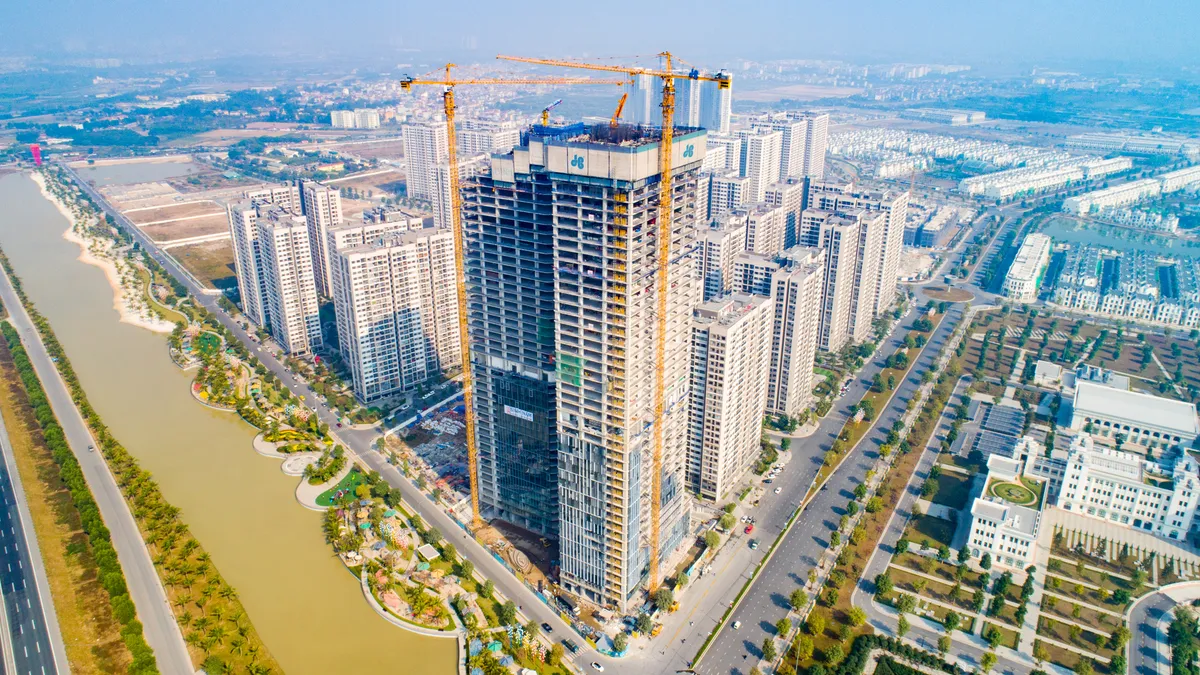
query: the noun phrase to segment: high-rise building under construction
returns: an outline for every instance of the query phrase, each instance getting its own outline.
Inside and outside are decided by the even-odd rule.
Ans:
[[[695,260],[699,172],[706,148],[704,131],[679,129],[674,142],[673,199],[665,343],[663,417],[654,418],[659,250],[659,131],[647,128],[578,125],[564,129],[535,129],[512,153],[492,157],[490,176],[479,178],[466,194],[466,228],[470,239],[473,364],[477,367],[481,497],[498,515],[517,510],[530,491],[505,496],[502,476],[529,470],[520,429],[540,434],[557,428],[557,448],[546,438],[545,455],[557,454],[557,523],[562,587],[592,602],[627,612],[647,578],[653,533],[652,516],[657,512],[660,560],[668,560],[686,538],[690,520],[683,475],[686,456],[692,311],[701,298]],[[501,384],[519,379],[538,394],[534,408],[505,399]],[[495,267],[493,258],[525,259],[527,280]],[[663,450],[656,464],[653,424],[662,424]],[[653,503],[653,472],[659,471],[661,489],[656,509]],[[524,241],[505,240],[519,233],[528,233]]]

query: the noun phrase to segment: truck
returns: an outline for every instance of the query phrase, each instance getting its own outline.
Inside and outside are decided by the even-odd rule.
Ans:
[[[561,609],[572,616],[578,617],[580,614],[580,610],[578,605],[575,601],[564,595],[559,595],[555,597],[557,603]]]

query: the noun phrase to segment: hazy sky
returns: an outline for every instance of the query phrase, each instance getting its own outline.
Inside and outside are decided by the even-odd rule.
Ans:
[[[186,58],[236,54],[256,54],[376,56],[386,61],[405,61],[400,48],[441,52],[475,46],[479,59],[500,51],[532,55],[646,55],[667,48],[706,65],[738,58],[832,58],[1055,65],[1080,60],[1188,65],[1198,62],[1193,41],[1200,24],[1200,0],[779,0],[702,0],[668,3],[641,0],[565,1],[339,0],[4,0],[0,25],[0,52],[11,54],[71,53],[82,56],[151,55]]]

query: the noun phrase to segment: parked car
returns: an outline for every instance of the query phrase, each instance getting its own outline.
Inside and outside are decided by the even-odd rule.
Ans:
[[[756,550],[758,547],[758,542],[755,540],[751,540],[749,543],[749,548],[752,550]]]
[[[542,623],[541,626],[542,630],[546,633],[549,634],[553,632],[553,628],[550,624],[546,623]]]
[[[744,528],[744,533],[748,535],[752,533],[754,529],[754,527],[751,523],[751,525],[747,525],[745,529]]]

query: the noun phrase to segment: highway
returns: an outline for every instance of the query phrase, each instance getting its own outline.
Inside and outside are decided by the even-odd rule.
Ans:
[[[9,636],[4,645],[6,671],[19,675],[69,673],[64,645],[38,544],[13,454],[13,450],[4,421],[0,417],[0,438],[4,459],[0,467],[0,588],[5,613],[3,625]]]
[[[10,321],[20,334],[34,368],[42,383],[53,411],[61,424],[67,441],[77,458],[106,525],[110,530],[112,541],[125,574],[130,594],[144,628],[145,638],[154,651],[161,672],[175,674],[189,674],[194,672],[187,649],[164,590],[132,514],[101,454],[87,451],[95,442],[75,404],[66,385],[60,377],[29,317],[16,295],[7,274],[0,272],[0,300],[10,312]]]

